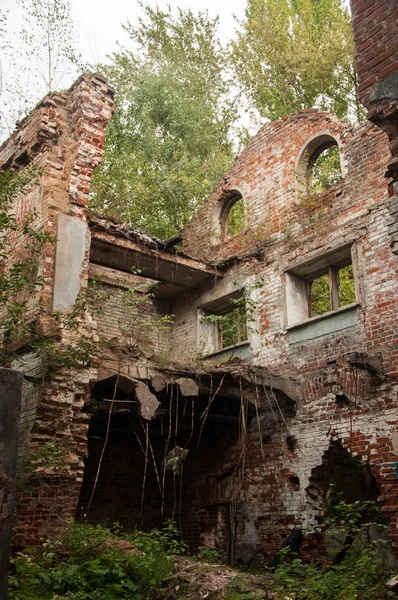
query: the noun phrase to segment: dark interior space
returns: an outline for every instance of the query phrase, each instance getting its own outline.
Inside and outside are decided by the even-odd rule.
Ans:
[[[206,497],[208,480],[222,482],[226,474],[238,468],[239,442],[243,425],[247,426],[256,411],[248,402],[240,398],[240,384],[233,389],[232,381],[222,387],[210,381],[208,392],[201,387],[196,397],[183,397],[176,384],[169,384],[155,395],[160,403],[155,419],[146,420],[140,416],[140,405],[134,393],[134,383],[124,378],[119,378],[115,390],[116,376],[95,384],[92,390],[92,400],[87,409],[92,412],[88,433],[88,441],[84,475],[76,518],[90,523],[111,526],[116,522],[126,530],[159,528],[170,518],[176,521],[191,549],[196,551],[199,544],[201,530],[217,522],[221,513],[229,517],[227,505],[206,507],[210,500]],[[109,421],[109,409],[112,404],[112,413]],[[230,395],[221,395],[225,389]]]
[[[375,501],[380,493],[376,480],[367,464],[362,462],[360,458],[354,456],[337,441],[333,441],[324,455],[321,464],[313,470],[309,485],[306,490],[309,497],[323,509],[327,498],[332,505],[342,500],[348,503],[359,501],[363,502],[368,500]]]

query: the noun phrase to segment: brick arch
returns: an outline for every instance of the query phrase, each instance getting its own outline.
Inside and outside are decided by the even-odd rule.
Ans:
[[[361,462],[360,458],[352,456],[349,451],[340,440],[332,440],[323,455],[321,463],[312,469],[311,475],[309,479],[309,483],[305,491],[310,502],[317,507],[321,515],[324,510],[325,502],[327,493],[332,485],[335,485],[338,493],[344,492],[344,499],[348,502],[353,502],[357,500],[376,500],[379,495],[378,484],[377,479],[370,469],[369,464]]]
[[[301,148],[296,159],[296,171],[299,173],[304,173],[313,168],[317,160],[324,151],[329,148],[335,146],[339,147],[341,172],[343,179],[346,174],[346,168],[342,157],[343,147],[340,135],[338,131],[328,129],[323,131],[318,132],[307,140]]]
[[[387,444],[387,438],[377,438],[366,435],[360,431],[354,430],[343,438],[334,437],[323,455],[320,463],[312,469],[308,485],[305,491],[308,503],[315,520],[323,520],[326,493],[334,479],[345,458],[352,459],[359,466],[364,466],[363,472],[367,475],[364,479],[364,489],[355,489],[355,481],[345,500],[349,502],[357,500],[368,500],[379,501],[381,509],[389,524],[389,536],[395,553],[398,557],[398,518],[397,495],[398,482],[395,478],[394,463],[387,462],[387,455],[382,462],[380,454],[383,444]]]
[[[223,190],[214,204],[213,215],[213,234],[211,237],[212,241],[212,245],[217,245],[227,240],[228,236],[228,219],[230,211],[237,202],[244,202],[244,196],[242,190],[236,187],[227,190]]]

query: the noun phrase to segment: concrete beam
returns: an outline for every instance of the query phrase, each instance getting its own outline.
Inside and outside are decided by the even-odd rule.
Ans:
[[[130,273],[133,268],[141,269],[144,278],[151,278],[163,282],[177,284],[185,288],[198,289],[221,278],[222,274],[214,268],[200,261],[184,256],[150,248],[140,244],[139,242],[122,238],[116,238],[109,233],[92,231],[92,238],[90,256],[90,262],[95,264]]]

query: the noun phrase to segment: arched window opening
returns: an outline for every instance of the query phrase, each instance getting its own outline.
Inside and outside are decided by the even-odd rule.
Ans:
[[[341,181],[342,175],[340,161],[340,154],[338,145],[335,143],[322,150],[314,160],[312,168],[309,173],[311,180],[311,184],[313,188],[320,192],[327,190],[333,185]]]
[[[316,194],[327,190],[343,179],[340,155],[340,149],[336,139],[329,135],[325,134],[314,139],[308,144],[302,155],[300,172],[303,173],[306,181],[305,185],[309,188],[311,192]]]
[[[245,226],[245,210],[243,198],[238,192],[226,200],[221,215],[222,237],[224,241],[242,232]]]

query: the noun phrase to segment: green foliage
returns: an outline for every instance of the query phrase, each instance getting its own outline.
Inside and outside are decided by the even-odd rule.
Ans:
[[[298,557],[288,561],[288,550],[283,554],[281,563],[275,573],[277,584],[274,590],[282,594],[276,598],[283,600],[287,593],[297,592],[299,600],[381,600],[389,597],[384,583],[390,577],[390,572],[381,565],[377,558],[375,545],[367,541],[363,531],[369,526],[386,522],[376,502],[368,500],[364,501],[346,502],[340,495],[336,496],[332,486],[328,494],[326,503],[327,515],[320,529],[326,537],[343,535],[343,546],[346,539],[350,536],[350,550],[340,564],[333,564],[323,569],[317,568],[309,564],[304,564]],[[352,545],[355,540],[357,545]]]
[[[94,177],[91,205],[95,210],[121,218],[135,227],[164,238],[175,234],[202,203],[216,182],[232,163],[233,151],[229,136],[237,115],[237,110],[229,96],[228,57],[219,40],[217,33],[218,20],[210,18],[205,11],[195,14],[180,9],[174,14],[169,6],[166,11],[142,4],[143,16],[135,25],[129,23],[125,28],[131,39],[131,48],[123,48],[112,56],[112,65],[102,68],[116,90],[117,111],[108,127],[103,162]]]
[[[41,171],[36,166],[31,166],[19,174],[13,174],[7,170],[0,174],[0,301],[2,321],[0,332],[2,336],[2,346],[0,350],[0,366],[10,366],[16,348],[22,345],[32,338],[36,332],[36,326],[29,317],[29,296],[40,290],[43,284],[43,279],[38,270],[38,261],[45,243],[52,243],[52,238],[48,233],[40,231],[35,225],[36,216],[34,212],[28,213],[18,219],[16,215],[12,210],[19,197],[26,194],[39,182]],[[10,255],[9,249],[10,243],[15,250],[16,240],[24,239],[24,244],[17,247],[18,252],[15,257]]]
[[[41,171],[37,166],[31,165],[19,173],[3,172],[0,176],[0,301],[2,322],[0,332],[2,339],[0,350],[0,366],[9,367],[18,356],[18,349],[27,346],[41,355],[44,370],[49,367],[54,370],[64,367],[68,368],[88,363],[96,353],[98,348],[91,336],[84,332],[82,325],[85,312],[95,292],[93,284],[82,290],[72,310],[66,313],[57,313],[55,317],[54,330],[43,334],[37,322],[38,311],[41,307],[39,294],[45,282],[39,268],[40,260],[46,244],[54,244],[54,238],[47,232],[40,230],[35,211],[15,216],[19,199],[29,193],[40,181]],[[73,335],[74,339],[69,342],[60,343],[56,336],[60,330]],[[18,245],[17,241],[22,239],[23,243]]]
[[[340,151],[338,145],[333,145],[323,151],[317,159],[310,173],[311,181],[311,185],[313,193],[320,193],[328,189],[333,185],[341,181],[342,177],[340,161]]]
[[[17,0],[23,10],[23,23],[21,35],[23,43],[22,47],[26,54],[30,68],[28,72],[30,85],[35,84],[38,94],[43,95],[58,88],[64,75],[70,71],[71,66],[75,67],[80,61],[80,56],[76,50],[73,30],[74,26],[71,16],[71,0]]]
[[[9,578],[9,600],[41,600],[59,598],[72,598],[76,600],[121,600],[125,598],[131,600],[142,600],[149,597],[153,597],[155,590],[161,586],[162,579],[170,574],[172,570],[171,555],[183,553],[185,549],[174,523],[168,522],[162,530],[155,530],[149,533],[137,532],[130,534],[116,534],[105,528],[73,523],[60,539],[53,541],[45,540],[39,548],[31,549],[17,555],[14,560]]]
[[[314,106],[333,112],[343,119],[353,113],[360,120],[361,113],[355,92],[356,85],[350,15],[343,0],[248,0],[246,15],[237,38],[233,43],[233,57],[237,74],[241,83],[248,91],[250,98],[262,116],[272,119]]]
[[[55,443],[50,441],[45,441],[40,447],[33,450],[24,449],[19,452],[16,483],[17,491],[32,494],[40,494],[41,488],[47,484],[42,477],[43,472],[50,474],[56,474],[63,470],[66,466],[64,449],[59,446]]]
[[[327,312],[331,311],[330,284],[329,275],[327,274],[316,279],[311,282],[311,316],[316,316],[321,315]]]
[[[228,237],[231,237],[240,233],[244,229],[245,223],[245,216],[244,203],[242,199],[238,199],[233,205],[229,211],[227,221]]]
[[[264,596],[264,590],[256,589],[251,589],[244,577],[244,576],[239,574],[234,577],[228,586],[227,590],[223,593],[222,598],[224,600],[262,600],[268,597],[268,595]]]
[[[217,550],[213,549],[204,548],[199,551],[198,556],[198,560],[206,563],[215,564],[219,563],[221,558],[220,554]]]
[[[328,274],[318,278],[311,282],[311,316],[320,315],[332,310],[330,294],[330,279]],[[345,306],[349,304],[354,303],[356,299],[355,284],[352,264],[338,270],[338,279],[339,283],[338,290],[339,307]]]
[[[233,346],[240,342],[247,340],[248,333],[257,333],[254,324],[256,320],[257,302],[253,297],[253,291],[263,288],[264,280],[258,279],[253,284],[246,287],[243,294],[236,298],[231,298],[228,305],[219,313],[211,313],[200,318],[202,323],[209,322],[217,325],[222,348]]]
[[[339,306],[343,306],[347,305],[356,301],[355,283],[354,279],[353,266],[351,265],[346,266],[346,267],[339,269]]]
[[[341,565],[335,565],[324,571],[304,563],[299,559],[294,559],[290,562],[286,562],[279,566],[275,574],[277,580],[277,584],[274,589],[281,594],[276,600],[283,600],[287,593],[297,593],[300,600],[381,600],[388,597],[385,586],[385,582],[390,573],[382,572],[375,562],[373,552],[369,549],[358,557],[346,559]]]

